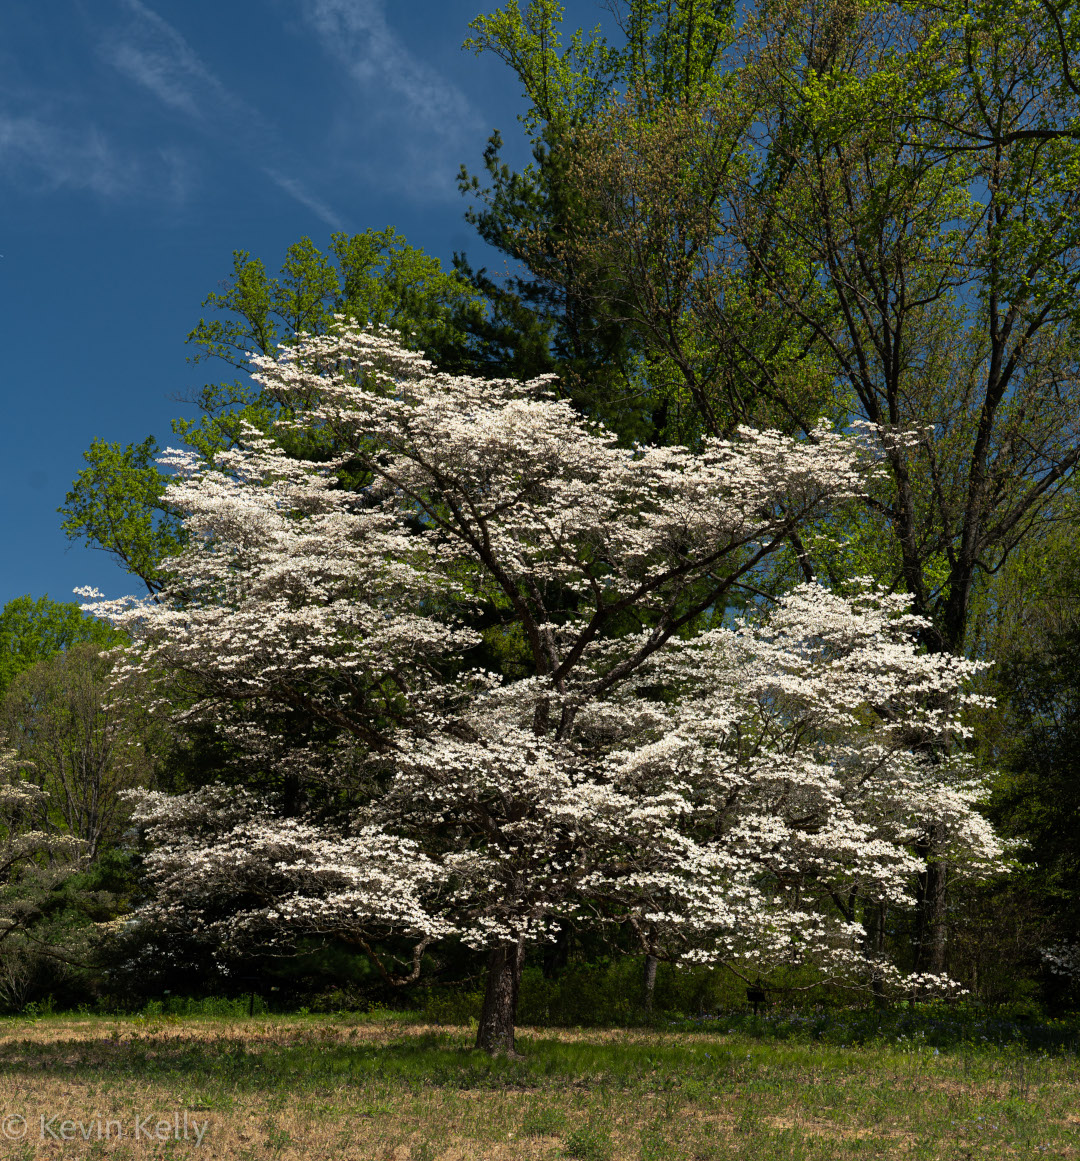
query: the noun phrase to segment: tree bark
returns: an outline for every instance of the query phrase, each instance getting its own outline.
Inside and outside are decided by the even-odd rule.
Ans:
[[[947,924],[946,903],[947,861],[940,855],[928,866],[927,877],[929,943],[926,971],[939,975],[946,973]]]
[[[485,996],[477,1032],[476,1047],[494,1055],[518,1056],[515,1045],[515,1024],[521,974],[524,958],[524,941],[519,939],[517,943],[505,945],[491,950],[489,960]]]
[[[884,903],[866,903],[864,926],[866,931],[865,944],[866,953],[872,964],[871,973],[871,986],[875,1007],[882,1008],[887,1005],[884,982],[880,965],[884,959],[886,907]]]
[[[644,1002],[644,1007],[647,1014],[651,1014],[653,1009],[654,996],[658,962],[657,956],[650,954],[646,954],[644,962],[643,982]]]
[[[919,877],[916,970],[933,974],[944,974],[946,970],[947,933],[946,910],[947,862],[941,854],[945,837],[939,824],[931,828],[928,841],[918,853],[927,860],[927,868]]]

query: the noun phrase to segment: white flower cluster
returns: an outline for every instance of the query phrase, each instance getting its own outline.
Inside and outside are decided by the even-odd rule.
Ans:
[[[850,600],[811,583],[795,589],[768,614],[718,628],[712,615],[792,530],[863,490],[873,463],[862,442],[820,429],[806,442],[752,430],[702,448],[624,448],[533,385],[445,376],[389,338],[345,326],[259,362],[261,382],[286,405],[290,427],[335,452],[327,463],[292,459],[264,435],[206,465],[176,453],[168,501],[187,515],[188,545],[168,566],[173,579],[154,601],[91,604],[140,641],[132,666],[160,666],[195,677],[204,695],[188,716],[216,723],[232,743],[305,777],[356,778],[364,799],[352,818],[332,824],[278,817],[249,795],[214,791],[144,798],[139,815],[157,845],[149,863],[158,894],[149,914],[226,938],[230,932],[341,932],[361,943],[402,935],[424,944],[452,932],[479,948],[545,938],[563,921],[630,924],[650,952],[709,961],[737,957],[768,966],[811,959],[837,974],[867,970],[856,905],[910,905],[917,845],[932,829],[957,871],[984,872],[997,866],[1001,847],[975,806],[982,787],[958,752],[972,662],[919,652],[903,601],[866,585]],[[471,659],[493,631],[520,650],[525,677],[479,670]],[[274,734],[275,713],[311,722],[308,732]],[[876,978],[899,978],[875,960]]]
[[[1040,950],[1048,971],[1056,975],[1068,978],[1074,981],[1080,979],[1080,946],[1073,944],[1058,944]]]
[[[48,816],[47,805],[48,793],[26,778],[26,764],[20,762],[17,750],[7,746],[4,739],[0,737],[0,941],[20,929],[35,911],[21,895],[29,883],[36,888],[50,885],[64,874],[77,868],[86,851],[86,843],[55,828]]]

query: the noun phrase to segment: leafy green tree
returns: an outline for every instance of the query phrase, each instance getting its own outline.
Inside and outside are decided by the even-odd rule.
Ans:
[[[533,0],[523,8],[516,0],[472,22],[467,48],[500,56],[517,74],[530,105],[520,119],[532,147],[533,163],[516,173],[501,160],[502,135],[494,132],[483,157],[484,178],[462,167],[458,187],[475,201],[465,216],[487,243],[509,256],[519,272],[500,283],[473,277],[492,304],[493,313],[536,320],[523,334],[529,351],[545,353],[536,341],[537,329],[549,339],[545,357],[530,363],[530,373],[557,371],[563,388],[581,410],[603,420],[629,440],[685,435],[669,390],[671,371],[641,328],[630,327],[609,296],[594,294],[596,286],[611,283],[611,265],[566,244],[584,228],[615,237],[619,226],[600,200],[585,195],[574,163],[586,141],[589,128],[617,94],[632,90],[655,105],[689,98],[713,86],[715,65],[732,38],[733,5],[712,0],[635,0],[610,6],[625,41],[619,47],[608,42],[598,27],[588,34],[579,30],[564,41],[561,34],[562,6],[551,0]]]
[[[967,25],[933,7],[884,12],[874,5],[817,0],[746,8],[738,28],[712,5],[627,0],[613,7],[626,38],[621,49],[578,34],[562,49],[554,4],[510,5],[473,24],[520,76],[532,103],[525,125],[548,136],[549,152],[526,174],[500,176],[504,234],[540,285],[618,323],[645,365],[650,394],[682,408],[678,437],[725,433],[739,420],[808,431],[823,414],[842,424],[860,417],[880,426],[887,481],[864,511],[834,525],[854,551],[792,545],[802,570],[844,582],[855,557],[881,580],[910,593],[915,609],[933,622],[926,644],[947,651],[967,648],[973,593],[1052,512],[1080,456],[1076,364],[1080,351],[1080,144],[1069,135],[1027,134],[1039,124],[1074,125],[1080,101],[1067,85],[1052,86],[1062,49],[1046,26],[985,5]],[[554,177],[574,190],[582,212],[560,220],[506,191],[540,184],[547,158]]]
[[[8,747],[7,740],[0,734],[0,1005],[10,1008],[22,1006],[44,959],[62,963],[71,959],[72,945],[61,933],[51,932],[43,938],[42,926],[53,891],[85,863],[85,848],[74,836],[49,826],[47,796],[28,778],[15,750]]]
[[[37,663],[82,643],[89,643],[99,648],[107,648],[123,640],[122,635],[103,622],[82,612],[78,604],[54,602],[46,595],[35,600],[28,594],[10,601],[0,611],[0,697],[17,676]]]
[[[935,0],[922,6],[925,33],[892,62],[893,67],[881,76],[879,109],[886,108],[891,94],[921,92],[918,131],[936,133],[944,127],[958,152],[991,152],[1020,143],[1064,143],[1080,141],[1080,120],[1076,102],[1080,94],[1080,31],[1071,0],[1036,0],[1035,4],[971,2],[964,0]],[[994,115],[997,98],[1005,91],[1016,91],[1015,57],[1001,48],[1008,45],[1022,50],[1027,63],[1026,78],[1037,82],[1020,109],[1021,116],[1000,120]],[[943,72],[949,79],[948,87],[939,84]]]
[[[1053,75],[1054,48],[1012,7],[1004,20],[989,4],[979,10],[976,36],[960,38],[920,78],[919,87],[899,88],[897,56],[920,53],[936,27],[934,13],[913,8],[903,19],[887,20],[872,7],[849,10],[826,4],[805,9],[803,23],[776,29],[763,63],[764,95],[801,126],[800,142],[784,149],[791,175],[782,195],[765,198],[759,211],[779,219],[806,264],[807,281],[792,285],[789,263],[765,260],[759,264],[769,295],[827,350],[856,413],[888,429],[918,430],[917,443],[884,445],[891,494],[879,509],[896,561],[889,581],[911,593],[914,606],[935,623],[930,647],[959,651],[967,647],[972,594],[980,574],[991,575],[1052,510],[1080,457],[1076,376],[1080,274],[1080,145],[1072,140],[1031,138],[1022,131],[1037,121],[1075,118],[1080,101],[1050,108],[1044,88]],[[827,294],[804,293],[811,275]],[[968,87],[955,85],[960,67],[968,68]],[[891,112],[877,106],[887,90]],[[980,134],[987,147],[968,148]]]
[[[156,767],[170,740],[160,697],[147,680],[114,688],[110,680],[116,658],[93,641],[85,641],[34,664],[15,678],[0,701],[0,726],[27,783],[41,791],[43,808],[41,824],[49,831],[71,835],[79,841],[89,862],[105,847],[118,841],[127,816],[121,791],[153,784]]]
[[[191,361],[221,360],[246,376],[251,371],[250,353],[275,356],[280,345],[291,345],[299,333],[325,334],[337,313],[371,328],[390,327],[412,348],[457,372],[471,368],[477,343],[474,335],[485,314],[479,295],[457,271],[443,271],[439,260],[410,245],[393,228],[354,235],[333,233],[326,255],[306,237],[289,247],[277,276],[268,276],[264,263],[243,251],[234,252],[232,272],[223,291],[209,294],[202,305],[215,315],[201,318],[186,340],[197,350]],[[263,429],[278,406],[247,378],[204,386],[192,401],[204,415],[201,421],[174,420],[174,431],[205,455],[236,440],[241,421]]]
[[[1045,943],[1062,942],[1075,945],[1080,924],[1080,662],[1080,628],[1075,619],[1069,628],[1052,633],[1041,647],[1018,649],[1001,664],[998,686],[1005,698],[1010,719],[1003,774],[995,789],[991,810],[999,827],[1019,843],[1020,882],[1039,903],[1039,908],[1052,930]]]
[[[64,518],[61,526],[71,540],[80,540],[92,548],[108,552],[131,574],[139,578],[151,594],[159,590],[166,579],[160,563],[182,547],[183,537],[178,518],[162,497],[169,478],[155,464],[160,449],[152,436],[139,443],[126,446],[96,438],[84,455],[86,466],[79,474],[59,511]]]
[[[486,315],[479,294],[458,271],[444,271],[438,260],[411,246],[392,228],[353,235],[335,233],[325,254],[306,237],[289,247],[278,274],[269,274],[263,261],[243,251],[234,252],[232,271],[222,290],[210,293],[201,305],[212,313],[199,319],[186,340],[195,350],[192,363],[226,363],[241,377],[204,385],[191,401],[200,418],[177,418],[172,431],[205,458],[236,443],[247,426],[264,431],[280,416],[280,406],[249,378],[251,354],[272,355],[302,332],[323,334],[337,313],[355,318],[366,326],[392,328],[411,348],[423,350],[449,370],[464,371],[484,362]],[[127,572],[139,578],[150,593],[158,592],[164,580],[161,562],[176,553],[184,543],[175,514],[162,499],[169,477],[154,461],[160,450],[153,436],[125,447],[96,438],[84,456],[86,462],[59,510],[67,536],[110,554]],[[296,452],[318,458],[319,450],[308,443]]]
[[[904,592],[928,622],[927,648],[959,652],[971,647],[972,612],[1014,553],[1058,517],[1080,454],[1080,400],[1075,369],[1080,358],[1080,90],[1068,83],[1070,29],[1059,28],[1050,5],[904,6],[812,0],[745,7],[737,29],[710,5],[626,0],[613,6],[626,38],[620,49],[578,37],[559,48],[557,5],[532,4],[524,20],[515,3],[477,21],[492,48],[516,71],[533,103],[525,122],[544,138],[554,178],[572,188],[582,212],[545,219],[536,200],[503,201],[507,244],[554,301],[561,295],[623,327],[645,370],[648,395],[677,408],[668,435],[724,434],[740,419],[806,431],[824,414],[840,425],[864,418],[877,426],[885,475],[869,500],[791,544],[790,564],[840,585],[865,572]],[[943,970],[946,866],[929,850],[918,940],[920,967]],[[695,18],[712,10],[717,51],[695,56]],[[496,189],[543,188],[543,176],[504,175]],[[673,42],[684,48],[681,74],[669,50]],[[575,110],[591,101],[590,117],[575,122]]]

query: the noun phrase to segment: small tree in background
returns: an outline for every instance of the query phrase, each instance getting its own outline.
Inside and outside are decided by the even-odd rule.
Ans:
[[[111,688],[110,676],[117,655],[85,642],[36,664],[15,679],[0,702],[0,730],[5,731],[27,777],[47,797],[50,828],[61,829],[84,842],[88,860],[93,861],[102,849],[117,842],[131,812],[119,796],[125,790],[153,784],[155,767],[168,741],[167,716],[149,682],[129,683],[122,691]]]
[[[85,845],[73,835],[49,824],[47,794],[26,777],[26,767],[0,734],[0,1003],[9,1008],[22,1007],[42,956],[67,962],[71,941],[43,939],[40,931],[35,931],[53,889],[85,864]]]

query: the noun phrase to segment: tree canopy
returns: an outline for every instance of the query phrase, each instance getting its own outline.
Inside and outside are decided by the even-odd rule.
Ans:
[[[0,697],[18,674],[38,663],[85,641],[104,649],[117,644],[122,638],[104,622],[86,615],[77,603],[52,601],[47,595],[35,600],[28,594],[10,601],[0,611]]]
[[[810,959],[826,972],[884,985],[902,982],[869,929],[880,905],[908,906],[921,861],[910,849],[931,828],[955,866],[979,875],[998,866],[999,844],[974,808],[981,784],[961,753],[942,757],[965,732],[960,716],[976,664],[917,651],[903,601],[869,587],[849,600],[811,584],[795,590],[770,616],[732,628],[706,620],[788,533],[861,491],[873,466],[862,440],[817,429],[809,442],[743,429],[735,441],[708,440],[699,454],[680,448],[623,449],[533,384],[449,376],[388,338],[343,326],[258,363],[261,385],[287,407],[286,439],[300,427],[329,430],[343,460],[360,460],[371,483],[360,489],[337,488],[334,466],[294,458],[261,432],[208,464],[188,454],[166,498],[185,514],[186,548],[170,564],[175,577],[153,600],[92,605],[140,640],[139,666],[197,676],[204,699],[193,711],[258,756],[270,748],[303,777],[353,790],[356,806],[333,816],[282,817],[270,803],[218,788],[146,799],[139,816],[156,840],[154,924],[211,922],[217,939],[291,940],[304,933],[345,933],[372,953],[387,938],[412,940],[412,979],[428,946],[452,933],[490,956],[478,1047],[514,1051],[514,1007],[524,951],[568,921],[631,925],[648,953],[748,965],[747,972]],[[468,609],[486,606],[525,641],[529,667],[521,676],[478,667]],[[261,719],[225,719],[218,706],[239,703],[303,710],[317,723],[285,749]],[[915,986],[949,986],[943,977],[919,977]]]

